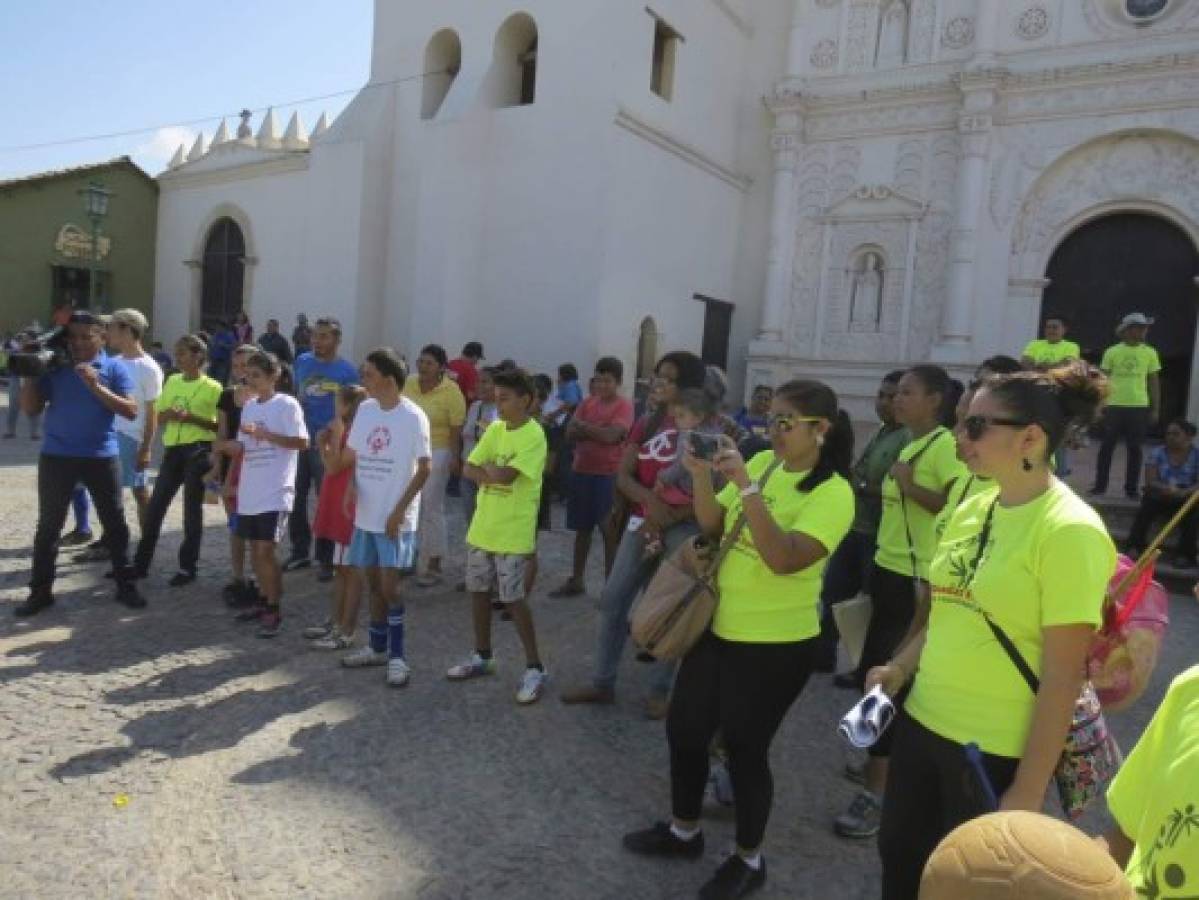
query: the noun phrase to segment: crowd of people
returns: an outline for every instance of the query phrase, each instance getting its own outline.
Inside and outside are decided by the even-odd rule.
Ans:
[[[561,691],[562,703],[612,704],[632,606],[665,559],[691,541],[730,545],[714,576],[721,598],[709,628],[678,663],[646,656],[647,716],[665,720],[670,770],[670,816],[622,838],[627,851],[693,860],[703,855],[702,806],[707,789],[736,810],[736,849],[699,891],[706,898],[745,897],[765,882],[764,840],[774,793],[769,757],[774,735],[814,672],[833,672],[838,655],[834,608],[865,591],[873,606],[859,665],[836,676],[838,686],[868,691],[880,685],[901,712],[863,761],[844,774],[860,788],[831,826],[846,839],[878,838],[884,898],[916,898],[925,861],[953,827],[987,811],[978,795],[962,788],[966,746],[975,744],[1000,809],[1038,811],[1065,739],[1117,552],[1098,513],[1055,474],[1069,470],[1069,449],[1103,411],[1105,434],[1094,491],[1105,490],[1109,440],[1131,442],[1126,492],[1139,496],[1139,444],[1159,408],[1156,354],[1144,343],[1149,320],[1126,316],[1099,369],[1082,362],[1059,317],[1017,358],[993,357],[964,386],[938,365],[924,364],[886,374],[877,391],[878,428],[856,458],[852,425],[833,389],[813,379],[754,386],[748,405],[729,416],[724,375],[686,350],[663,355],[641,404],[624,396],[621,360],[601,357],[584,386],[575,365],[561,365],[556,381],[506,360],[488,367],[479,341],[453,359],[436,343],[421,348],[413,374],[401,353],[380,347],[355,364],[343,357],[337,319],[299,317],[291,348],[273,319],[256,345],[248,318],[176,340],[166,371],[143,347],[149,325],[135,309],[106,317],[76,310],[67,323],[72,364],[19,384],[20,406],[44,424],[30,595],[14,612],[26,618],[48,609],[67,510],[80,491],[90,494],[104,531],[86,557],[109,560],[118,602],[139,609],[166,513],[182,487],[183,537],[170,587],[197,579],[206,503],[222,503],[228,520],[231,579],[224,600],[265,639],[282,634],[285,572],[314,566],[331,593],[327,620],[302,629],[312,648],[339,652],[345,668],[381,667],[390,686],[404,687],[412,676],[405,652],[405,575],[421,588],[441,585],[458,559],[472,609],[463,658],[445,670],[454,682],[493,676],[492,619],[512,621],[526,658],[514,700],[529,705],[545,695],[548,677],[529,601],[538,575],[537,534],[550,528],[554,497],[563,494],[574,543],[571,573],[549,595],[563,599],[585,593],[588,558],[599,531],[604,575],[591,678]],[[1122,775],[1109,847],[1139,886],[1175,851],[1158,840],[1154,815],[1173,785],[1145,783],[1161,739],[1180,714],[1199,722],[1194,675],[1180,680],[1132,774]],[[1142,545],[1152,518],[1174,510],[1199,478],[1194,426],[1178,421],[1150,459],[1142,514],[1129,540]],[[450,545],[446,510],[457,495],[467,523],[464,548]],[[133,492],[140,529],[132,555],[121,489]],[[1012,665],[1000,631],[1036,674],[1035,692]],[[163,451],[152,490],[146,480],[156,440]],[[1199,783],[1195,765],[1170,769],[1178,782]],[[362,594],[368,597],[365,640],[358,639]],[[1194,526],[1184,534],[1184,552],[1194,553]]]

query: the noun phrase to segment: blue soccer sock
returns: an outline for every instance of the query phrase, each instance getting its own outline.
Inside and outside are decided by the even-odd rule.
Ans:
[[[390,607],[388,613],[387,626],[389,641],[389,655],[391,659],[404,658],[404,606],[400,605]]]
[[[379,653],[385,652],[387,649],[388,631],[386,622],[371,622],[368,629],[369,645],[372,651]]]

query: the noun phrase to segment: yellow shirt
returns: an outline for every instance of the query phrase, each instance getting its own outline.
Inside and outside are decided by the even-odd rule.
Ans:
[[[982,493],[996,491],[997,487],[991,479],[981,478],[968,472],[956,480],[947,496],[946,504],[941,511],[935,518],[934,532],[938,543],[939,543],[952,516],[963,503]]]
[[[1016,758],[1022,757],[1034,710],[1035,696],[993,633],[981,611],[985,610],[1015,645],[1035,674],[1042,670],[1043,628],[1075,624],[1099,625],[1106,586],[1115,569],[1116,551],[1098,514],[1063,483],[1055,481],[1049,490],[1033,501],[1011,509],[995,504],[997,494],[988,491],[966,502],[951,518],[933,560],[930,575],[932,604],[926,641],[906,710],[936,734],[960,744],[975,742],[987,753]],[[975,575],[970,575],[987,514],[995,503],[990,537]]]
[[[1115,407],[1148,407],[1150,403],[1148,388],[1148,376],[1162,370],[1157,351],[1145,344],[1133,346],[1123,343],[1108,348],[1102,357],[1101,369],[1109,375],[1110,389],[1108,405]]]
[[[419,405],[429,419],[432,450],[450,449],[451,445],[451,435],[459,433],[465,421],[466,411],[465,400],[461,391],[455,382],[448,378],[444,378],[431,391],[425,392],[421,391],[418,377],[410,377],[405,382],[402,394]]]
[[[801,571],[787,575],[774,575],[760,558],[747,523],[717,573],[720,598],[712,628],[717,636],[730,641],[750,643],[780,643],[800,641],[813,637],[820,632],[819,597],[827,556]],[[853,490],[844,478],[834,474],[808,493],[801,493],[796,489],[808,472],[789,472],[778,466],[763,489],[764,500],[775,523],[786,532],[801,532],[821,543],[831,556],[853,523],[855,505]],[[730,483],[716,497],[725,510],[725,530],[732,529],[743,508],[738,488]],[[776,456],[771,450],[756,454],[746,467],[751,479],[760,480]]]
[[[476,509],[467,534],[467,543],[474,548],[497,554],[526,555],[535,552],[537,519],[547,447],[544,431],[537,421],[531,419],[521,427],[513,430],[502,420],[491,423],[469,457],[468,463],[478,466],[492,464],[499,467],[514,468],[520,473],[511,485],[483,485],[479,490]]]
[[[890,571],[907,576],[915,575],[927,579],[928,566],[936,545],[935,516],[910,498],[901,500],[897,482],[889,475],[882,481],[882,510],[875,563]],[[917,455],[913,476],[917,486],[944,493],[954,480],[968,476],[964,464],[957,458],[955,441],[950,430],[940,427],[933,432],[908,444],[899,454],[899,462],[908,462]],[[910,547],[914,549],[917,566],[914,574]],[[908,526],[911,532],[911,545],[905,527],[905,507]]]
[[[207,376],[201,375],[196,379],[187,382],[179,372],[167,378],[157,402],[158,411],[169,409],[185,412],[216,424],[217,420],[217,407],[222,391],[221,383]],[[167,422],[162,424],[163,447],[213,441],[216,436],[215,426],[211,431],[189,423]]]
[[[1123,832],[1136,843],[1126,871],[1137,897],[1199,897],[1199,665],[1176,677],[1165,698],[1109,788],[1107,798],[1110,811]]]
[[[1081,359],[1081,353],[1079,345],[1071,341],[1063,340],[1053,343],[1043,339],[1031,341],[1025,348],[1022,355],[1031,359],[1037,366],[1051,365],[1071,359]]]

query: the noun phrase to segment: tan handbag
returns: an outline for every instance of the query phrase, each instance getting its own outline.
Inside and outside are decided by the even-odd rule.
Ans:
[[[743,512],[716,547],[703,534],[692,537],[661,562],[657,571],[630,611],[630,632],[634,643],[659,660],[675,660],[685,655],[709,627],[719,600],[716,580],[720,565],[739,538],[746,524],[746,518]],[[782,461],[775,459],[759,481],[761,490]]]

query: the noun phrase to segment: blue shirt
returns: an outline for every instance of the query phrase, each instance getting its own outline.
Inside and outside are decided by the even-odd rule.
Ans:
[[[115,423],[116,415],[102,404],[71,366],[42,376],[38,379],[38,390],[47,402],[44,423],[43,453],[51,456],[106,458],[118,456],[118,444]],[[90,363],[98,371],[100,384],[119,396],[130,397],[134,391],[134,384],[127,368],[119,359],[101,354]]]
[[[339,358],[326,362],[317,359],[314,353],[306,352],[296,360],[294,368],[297,396],[302,406],[309,434],[314,435],[333,419],[335,412],[335,398],[341,386],[359,383],[358,370],[347,360]]]
[[[1150,453],[1149,465],[1154,471],[1160,483],[1182,489],[1190,489],[1199,484],[1199,449],[1192,447],[1189,451],[1186,459],[1181,466],[1172,466],[1165,446],[1159,446]]]
[[[583,395],[577,380],[569,380],[560,384],[557,391],[557,395],[559,399],[564,404],[576,407],[580,405],[583,400]]]

